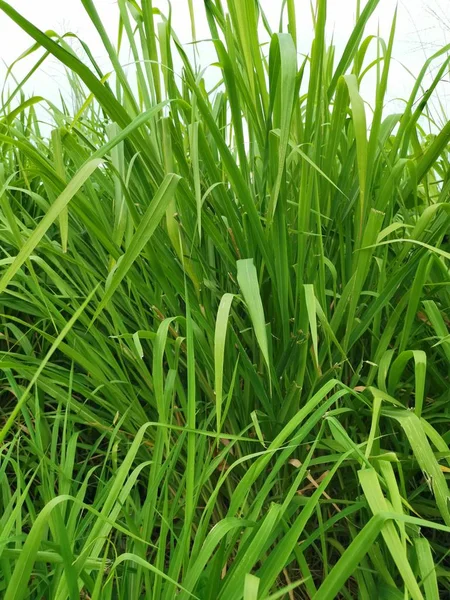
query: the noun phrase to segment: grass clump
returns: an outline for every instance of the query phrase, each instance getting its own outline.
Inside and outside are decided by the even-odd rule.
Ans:
[[[429,58],[400,114],[385,112],[395,26],[387,42],[364,33],[378,0],[366,1],[340,59],[325,39],[327,0],[318,0],[313,9],[314,43],[305,58],[296,44],[296,2],[287,0],[279,32],[273,32],[255,0],[204,0],[220,83],[209,91],[203,72],[179,42],[169,19],[148,1],[120,0],[119,45],[113,45],[91,0],[81,0],[109,55],[114,72],[103,73],[86,45],[82,61],[63,37],[40,31],[2,0],[0,9],[35,39],[29,54],[54,55],[67,69],[74,106],[46,104],[53,122],[51,135],[43,134],[38,109],[43,97],[24,97],[22,81],[4,98],[0,123],[1,352],[0,585],[4,600],[31,598],[259,600],[273,598],[436,600],[450,595],[448,547],[449,526],[449,258],[450,124],[426,134],[427,105],[448,67],[448,47]],[[375,98],[367,104],[358,90],[370,73],[376,81]],[[134,64],[124,72],[118,47],[126,38]],[[428,68],[436,66],[434,82],[424,91],[421,86]]]

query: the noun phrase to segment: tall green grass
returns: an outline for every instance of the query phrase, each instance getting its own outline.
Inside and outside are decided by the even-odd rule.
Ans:
[[[170,12],[164,15],[148,1],[118,0],[120,27],[117,43],[104,29],[93,0],[81,0],[109,55],[112,73],[102,72],[86,45],[82,61],[64,36],[39,30],[2,0],[0,9],[32,37],[36,68],[51,54],[66,67],[74,101],[56,106],[39,95],[26,98],[21,80],[4,97],[0,120],[0,347],[1,353],[0,594],[3,599],[140,599],[265,600],[278,598],[439,599],[450,595],[449,537],[450,299],[449,258],[450,122],[434,134],[426,134],[434,88],[449,70],[448,46],[429,58],[400,114],[385,111],[396,21],[386,42],[364,31],[378,0],[362,3],[353,32],[340,58],[325,40],[327,0],[313,4],[314,42],[306,58],[295,28],[303,2],[280,2],[282,29],[273,32],[255,0],[189,0],[192,15],[205,9],[216,56],[214,67],[221,80],[212,90],[205,83],[200,44],[193,61],[172,30]],[[370,75],[376,80],[375,98],[361,98],[359,85]],[[39,116],[44,106],[53,124],[50,136],[43,133]],[[132,67],[123,67],[119,45],[130,47]],[[422,84],[430,69],[435,79],[425,90]]]

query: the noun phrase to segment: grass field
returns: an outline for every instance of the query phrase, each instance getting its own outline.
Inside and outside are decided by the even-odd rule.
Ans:
[[[436,600],[450,598],[450,428],[450,122],[435,123],[428,110],[436,85],[449,74],[449,46],[430,56],[398,114],[385,109],[395,30],[384,41],[365,28],[379,1],[361,3],[354,29],[341,57],[325,42],[327,0],[313,3],[314,42],[306,58],[297,47],[296,23],[307,2],[284,1],[283,31],[274,33],[254,0],[204,0],[220,83],[211,90],[204,78],[201,49],[187,53],[171,27],[170,15],[152,8],[152,0],[118,0],[119,39],[110,39],[92,0],[81,0],[109,55],[112,72],[102,72],[83,41],[38,30],[2,0],[0,9],[32,37],[33,72],[52,54],[66,67],[73,98],[55,107],[44,95],[24,96],[24,84],[9,75],[0,113],[0,594],[4,600],[141,600],[264,600],[287,599]],[[361,97],[360,86],[370,76],[375,82],[375,97]],[[130,48],[132,65],[123,68],[119,46]],[[48,136],[39,119],[44,108],[52,125]],[[191,9],[194,36],[197,0],[187,0]],[[434,82],[425,88],[422,82],[431,71]]]

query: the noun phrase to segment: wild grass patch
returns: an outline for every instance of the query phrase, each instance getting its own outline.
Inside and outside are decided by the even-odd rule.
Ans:
[[[434,134],[426,134],[427,104],[449,67],[448,46],[429,58],[400,114],[385,109],[396,21],[386,41],[365,30],[378,0],[365,2],[341,57],[325,42],[327,0],[313,4],[315,39],[306,58],[296,38],[296,20],[303,3],[286,0],[281,30],[274,32],[254,0],[207,0],[204,4],[221,84],[208,90],[199,55],[192,61],[172,29],[170,11],[163,15],[150,1],[119,0],[120,39],[111,41],[92,0],[81,0],[110,58],[113,73],[102,72],[87,47],[82,61],[65,38],[40,31],[2,0],[0,9],[33,38],[32,56],[53,55],[66,67],[74,104],[51,105],[52,134],[43,134],[38,109],[46,93],[27,99],[20,83],[12,87],[0,114],[0,392],[0,590],[5,600],[32,598],[259,600],[273,598],[438,600],[450,594],[448,543],[450,530],[449,491],[450,284],[448,235],[450,220],[449,122]],[[359,88],[369,72],[376,78],[375,97],[363,99]],[[122,67],[119,45],[127,43],[133,57],[132,67]],[[437,75],[426,91],[422,83],[429,68]],[[262,28],[271,39],[269,47],[259,43]],[[189,2],[193,19],[198,4]]]

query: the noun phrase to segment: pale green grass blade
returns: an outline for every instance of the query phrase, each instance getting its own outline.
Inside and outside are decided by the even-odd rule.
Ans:
[[[416,538],[414,541],[415,548],[420,571],[423,583],[424,591],[426,600],[439,600],[440,597],[436,572],[436,567],[433,560],[432,551],[429,542],[424,538]]]
[[[304,284],[305,292],[306,306],[308,314],[309,323],[313,348],[314,358],[318,372],[320,373],[320,369],[318,359],[319,354],[318,351],[318,335],[317,328],[316,305],[316,300],[314,292],[314,287],[309,284]]]
[[[401,542],[393,523],[389,521],[384,524],[381,531],[392,558],[396,565],[411,596],[415,600],[423,600],[423,596],[420,590],[408,560],[406,551]],[[365,496],[374,515],[388,511],[388,505],[382,493],[378,478],[373,469],[365,469],[359,472],[359,477]]]
[[[52,138],[55,167],[55,170],[59,177],[64,181],[66,180],[66,176],[63,153],[63,149],[60,129],[54,129],[51,134]],[[61,244],[63,252],[67,252],[68,236],[68,209],[66,206],[59,215],[61,238]]]
[[[225,345],[228,326],[228,322],[231,306],[234,296],[231,294],[225,294],[221,299],[218,310],[216,320],[214,342],[214,361],[215,383],[216,409],[217,435],[219,436],[221,431],[222,423],[223,384],[223,373],[225,349]]]
[[[363,100],[359,93],[358,86],[358,81],[354,74],[345,76],[351,102],[353,126],[355,132],[359,181],[359,209],[357,213],[357,219],[355,231],[357,238],[361,239],[363,230],[365,223],[365,216],[367,211],[366,204],[366,189],[368,149],[367,136],[367,128],[364,104]]]
[[[277,175],[268,206],[268,218],[269,224],[273,219],[276,208],[280,191],[281,182],[286,160],[290,133],[290,127],[293,105],[297,71],[296,49],[292,37],[287,34],[275,34],[272,39],[270,49],[270,63],[279,62],[280,66],[272,67],[273,71],[278,73],[275,82],[276,86],[279,82],[281,99],[280,104],[281,119],[280,124],[280,143]]]
[[[445,323],[441,313],[435,302],[430,300],[423,301],[423,303],[425,310],[431,322],[443,349],[449,363],[450,363],[450,347],[449,330]]]
[[[416,459],[426,478],[428,478],[432,490],[435,497],[437,506],[444,521],[448,525],[450,525],[450,515],[448,501],[450,494],[446,479],[442,471],[430,446],[420,420],[417,415],[408,411],[398,410],[390,410],[386,410],[386,415],[397,420],[403,429],[407,437],[413,451]]]
[[[267,367],[270,374],[271,362],[269,356],[269,352],[264,311],[259,290],[259,285],[255,265],[254,267],[253,259],[237,260],[237,279],[252,322],[258,344],[260,348]]]
[[[245,577],[244,591],[243,600],[258,600],[259,581],[258,577],[257,577],[249,573]]]
[[[426,371],[427,365],[427,358],[425,352],[416,350],[402,352],[393,363],[390,368],[389,375],[388,392],[395,397],[395,389],[397,386],[408,361],[412,358],[414,361],[415,383],[415,412],[419,418],[421,416],[424,400]]]

